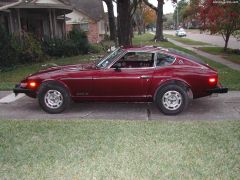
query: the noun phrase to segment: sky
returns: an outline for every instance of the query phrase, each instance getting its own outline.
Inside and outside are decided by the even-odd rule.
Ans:
[[[163,8],[163,12],[164,14],[173,13],[174,11],[174,7],[171,2],[170,0],[166,1]],[[149,0],[149,2],[156,6],[157,6],[157,0]],[[114,4],[113,2],[114,6],[114,13],[116,17],[117,15],[117,11],[115,2]],[[104,11],[107,12],[107,8],[105,3],[103,3],[104,5]]]

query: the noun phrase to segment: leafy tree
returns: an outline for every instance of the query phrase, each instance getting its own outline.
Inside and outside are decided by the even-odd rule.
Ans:
[[[156,13],[153,9],[148,6],[144,4],[143,5],[143,12],[145,25],[146,24],[148,25],[155,24],[157,17],[156,18]]]
[[[225,42],[224,49],[224,51],[226,51],[228,46],[228,42],[231,35],[233,35],[236,31],[240,29],[240,13],[239,8],[240,10],[240,4],[238,3],[216,3],[216,1],[212,0],[205,0],[205,1],[199,8],[200,16],[199,14],[200,22],[201,20],[203,30],[209,30],[212,34],[216,34],[217,33],[221,34]]]

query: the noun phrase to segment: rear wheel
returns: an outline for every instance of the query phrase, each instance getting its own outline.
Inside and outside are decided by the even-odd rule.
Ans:
[[[54,114],[63,112],[69,105],[70,103],[70,97],[68,92],[64,87],[57,85],[46,84],[42,86],[41,86],[39,90],[38,97],[39,103],[43,110],[49,113]]]
[[[164,114],[169,115],[175,115],[180,113],[186,108],[187,108],[189,102],[189,98],[187,93],[187,89],[177,85],[167,85],[159,90],[156,97],[156,102],[158,107]]]

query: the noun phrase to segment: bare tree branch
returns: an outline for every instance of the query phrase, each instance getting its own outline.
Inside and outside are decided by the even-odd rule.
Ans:
[[[149,0],[143,0],[144,3],[152,9],[156,11],[157,13],[158,11],[157,7],[156,7],[152,4],[147,1]]]
[[[131,6],[130,5],[130,9],[131,15],[130,16],[132,20],[132,17],[136,11],[138,4],[142,2],[142,0],[133,0],[133,2]]]

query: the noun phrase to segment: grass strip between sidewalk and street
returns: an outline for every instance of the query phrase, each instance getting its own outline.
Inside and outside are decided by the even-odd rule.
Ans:
[[[198,49],[211,54],[215,55],[219,55],[223,57],[223,58],[227,60],[235,63],[240,64],[240,54],[233,53],[233,49],[228,49],[226,53],[225,51],[224,53],[223,48],[219,47],[198,47]]]
[[[153,122],[143,121],[61,121],[16,121],[6,120],[0,122],[0,178],[5,179],[110,179],[213,179],[238,179],[240,176],[240,121],[182,122],[152,121]]]
[[[168,34],[164,34],[165,37],[170,38],[179,42],[184,43],[182,44],[193,45],[209,45],[209,44],[204,42],[192,40],[185,37],[180,37]]]

